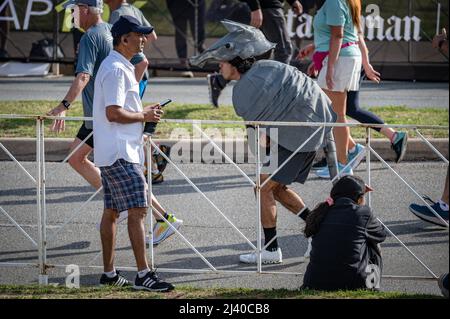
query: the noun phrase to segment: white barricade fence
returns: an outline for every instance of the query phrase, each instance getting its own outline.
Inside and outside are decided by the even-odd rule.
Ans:
[[[407,180],[403,177],[372,148],[372,144],[370,128],[380,127],[387,127],[412,130],[448,165],[448,160],[421,134],[420,130],[427,129],[448,131],[448,127],[439,126],[413,125],[372,125],[349,123],[304,123],[270,122],[216,121],[162,120],[161,122],[177,124],[191,124],[195,132],[210,143],[210,150],[216,151],[229,164],[233,166],[255,191],[256,201],[257,231],[256,246],[221,210],[180,168],[172,159],[162,152],[150,136],[145,140],[147,167],[152,168],[152,148],[158,152],[186,181],[231,227],[257,255],[257,265],[255,271],[245,270],[221,270],[216,268],[182,233],[172,225],[156,210],[150,205],[150,212],[147,216],[147,222],[150,240],[148,252],[152,270],[155,270],[152,231],[153,227],[153,210],[159,218],[167,222],[176,234],[205,264],[208,268],[200,269],[157,268],[159,272],[185,273],[244,274],[254,273],[265,274],[303,275],[302,273],[275,271],[264,271],[261,259],[261,251],[269,245],[262,246],[261,205],[261,189],[270,179],[261,182],[260,175],[262,171],[261,132],[271,126],[283,127],[285,126],[312,127],[316,130],[288,159],[285,163],[279,163],[272,175],[277,172],[317,134],[322,133],[325,127],[363,127],[366,131],[366,162],[367,184],[371,186],[371,155],[375,156],[378,160],[430,209],[436,217],[442,221],[448,228],[448,224],[413,187]],[[55,231],[48,233],[47,221],[46,190],[46,172],[44,122],[58,118],[47,116],[0,115],[0,119],[24,119],[36,122],[36,179],[24,167],[1,142],[0,147],[35,186],[36,192],[36,209],[38,237],[34,239],[2,206],[0,201],[0,211],[35,248],[38,254],[38,263],[0,262],[0,267],[35,267],[39,269],[38,276],[40,284],[48,284],[48,277],[49,269],[56,268],[72,269],[72,265],[51,264],[47,263],[47,252],[49,244],[57,241],[61,233],[86,206],[101,192],[101,188],[95,191],[81,206],[76,208],[69,218]],[[225,152],[215,141],[202,130],[201,124],[216,125],[222,124],[231,125],[253,126],[255,133],[254,146],[248,147],[254,151],[256,181],[254,180],[237,165],[230,156],[230,152]],[[390,235],[428,272],[429,276],[383,275],[382,278],[413,280],[437,280],[438,276],[380,220]],[[87,268],[104,269],[101,265],[93,265],[101,254],[101,249],[88,265],[79,265],[80,268]],[[147,180],[148,186],[148,195],[151,203],[152,186],[151,179],[151,169],[148,169]],[[91,118],[77,117],[65,117],[65,121],[74,121],[91,120]],[[77,151],[90,136],[89,136],[64,159],[63,164]],[[132,266],[118,267],[123,270],[137,270]],[[369,192],[367,204],[371,207],[371,196]],[[349,162],[347,167],[353,163]]]

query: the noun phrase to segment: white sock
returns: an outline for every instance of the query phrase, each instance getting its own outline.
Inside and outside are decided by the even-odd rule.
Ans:
[[[105,275],[109,278],[114,278],[117,274],[115,268],[113,271],[109,272],[104,272]]]
[[[449,205],[444,202],[445,201],[439,200],[438,203],[440,204],[440,208],[444,211],[449,211]]]
[[[138,274],[139,278],[143,278],[149,271],[150,273],[150,269],[148,268],[145,269],[140,271],[138,271]]]
[[[157,169],[152,169],[152,174],[157,174],[161,172]]]
[[[356,144],[353,148],[349,149],[349,153],[354,153],[356,150]]]

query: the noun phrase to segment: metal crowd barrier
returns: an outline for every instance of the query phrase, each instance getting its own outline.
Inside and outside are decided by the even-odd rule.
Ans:
[[[194,129],[200,133],[225,159],[229,164],[233,165],[246,180],[256,191],[256,212],[258,217],[257,242],[256,246],[232,222],[205,193],[201,191],[189,177],[165,154],[160,150],[150,136],[145,142],[148,167],[151,167],[152,158],[151,153],[151,147],[161,154],[192,187],[207,202],[221,215],[257,255],[257,265],[255,271],[245,270],[220,270],[214,267],[178,229],[168,223],[173,230],[208,267],[203,269],[188,269],[158,268],[158,272],[188,273],[239,274],[244,275],[249,273],[291,275],[300,276],[304,273],[268,271],[264,271],[261,259],[261,251],[269,245],[262,246],[261,205],[261,189],[271,178],[262,183],[260,179],[261,168],[260,129],[272,125],[280,126],[315,127],[315,131],[272,175],[276,173],[318,133],[326,127],[361,127],[366,129],[366,160],[367,184],[371,185],[371,158],[372,154],[418,197],[448,228],[448,224],[412,186],[399,174],[372,148],[371,133],[370,128],[379,128],[386,127],[413,130],[448,166],[449,162],[421,133],[421,129],[444,130],[448,131],[449,127],[424,125],[385,125],[346,123],[306,123],[239,121],[162,120],[161,122],[179,124],[192,124]],[[50,268],[65,268],[69,265],[51,264],[47,263],[47,246],[78,214],[79,209],[57,230],[48,237],[47,230],[45,143],[44,128],[45,120],[61,119],[57,117],[45,116],[0,115],[0,119],[19,119],[34,120],[36,124],[36,155],[37,169],[36,180],[1,142],[0,148],[8,155],[36,186],[36,206],[38,237],[35,241],[11,216],[5,209],[0,206],[0,212],[37,248],[38,256],[38,264],[32,263],[12,263],[0,262],[0,267],[38,267],[39,284],[48,284],[48,275]],[[252,180],[200,127],[199,123],[208,124],[249,125],[255,127],[255,167],[256,181]],[[382,221],[378,219],[401,246],[428,272],[430,276],[415,276],[383,275],[382,278],[408,280],[437,280],[438,276],[399,239]],[[147,221],[151,240],[148,251],[151,268],[155,270],[152,232],[153,228],[153,214],[147,214]],[[92,265],[99,256],[101,252],[94,257],[89,265],[79,265],[80,268],[88,268],[103,269],[103,266]],[[151,180],[151,169],[148,169],[147,179],[148,185],[148,194],[151,202],[152,185]],[[93,118],[75,117],[65,117],[65,121],[75,121],[90,120]],[[101,190],[100,187],[80,208],[88,204]],[[135,267],[128,266],[116,268],[132,271],[136,271]],[[64,159],[63,164],[77,151],[77,147]],[[369,192],[367,204],[371,207],[371,196]],[[155,210],[158,216],[166,222],[168,222],[159,212]],[[90,137],[88,136],[79,147]],[[150,212],[154,211],[150,205]],[[349,161],[348,166],[353,163]]]

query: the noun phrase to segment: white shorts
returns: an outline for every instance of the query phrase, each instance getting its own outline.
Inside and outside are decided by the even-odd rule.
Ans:
[[[362,61],[361,56],[346,56],[342,57],[340,56],[336,62],[335,67],[335,72],[333,78],[334,87],[331,91],[339,92],[350,91],[359,91],[359,84],[361,73]],[[328,61],[328,56],[323,61],[323,66],[318,76],[317,82],[320,87],[328,90],[326,82],[327,65]]]

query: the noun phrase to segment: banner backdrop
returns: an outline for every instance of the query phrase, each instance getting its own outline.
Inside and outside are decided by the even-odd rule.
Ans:
[[[374,63],[385,64],[397,63],[448,64],[448,58],[431,48],[431,39],[443,27],[448,28],[448,1],[428,0],[363,0],[362,5],[362,28]],[[63,9],[63,0],[0,0],[0,58],[29,58],[32,44],[44,39],[49,38],[59,45],[64,55],[65,62],[69,63],[74,58],[71,11]],[[130,0],[139,7],[154,27],[160,39],[145,51],[154,62],[153,66],[157,65],[159,60],[169,62],[176,58],[173,36],[175,29],[166,5],[166,0]],[[313,19],[316,11],[315,0],[303,0],[305,12],[298,16],[291,10],[288,4],[285,5],[286,12],[287,30],[296,50],[313,40]],[[207,17],[206,32],[209,44],[226,33],[223,27],[217,22]],[[223,9],[223,2],[227,5],[240,3],[236,0],[206,0],[207,9],[215,6]],[[189,31],[187,35],[190,55],[194,53],[192,36]],[[108,22],[109,8],[105,5],[103,19]],[[194,4],[195,0],[188,0]]]

